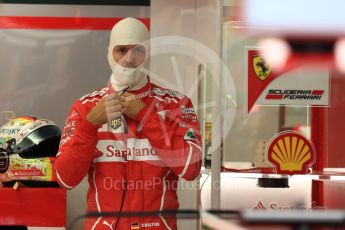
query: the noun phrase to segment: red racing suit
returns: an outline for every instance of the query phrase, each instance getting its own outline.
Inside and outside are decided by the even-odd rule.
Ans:
[[[133,120],[125,115],[101,126],[94,126],[86,120],[86,116],[102,97],[113,92],[112,87],[106,87],[82,97],[74,103],[68,115],[55,164],[57,179],[61,186],[70,189],[79,184],[87,173],[89,186],[87,197],[87,212],[137,212],[171,210],[179,207],[176,191],[178,179],[194,180],[200,174],[201,160],[201,142],[197,118],[190,99],[176,91],[162,88],[149,82],[146,86],[139,90],[131,91],[144,101],[146,105]],[[168,218],[163,215],[151,217],[111,217],[88,218],[85,223],[84,228],[93,230],[104,229],[156,229],[177,229],[176,218]]]

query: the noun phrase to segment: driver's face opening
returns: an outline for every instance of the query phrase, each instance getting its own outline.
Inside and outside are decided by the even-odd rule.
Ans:
[[[144,61],[146,53],[145,47],[141,45],[118,45],[114,47],[113,51],[113,55],[114,61],[118,63],[120,65],[127,68],[135,68],[141,64]]]

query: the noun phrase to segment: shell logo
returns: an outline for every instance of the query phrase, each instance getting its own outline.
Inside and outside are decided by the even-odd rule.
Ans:
[[[316,156],[315,149],[312,143],[304,136],[301,133],[293,131],[286,131],[288,132],[283,132],[272,138],[268,146],[267,151],[267,157],[269,162],[275,166],[277,173],[286,174],[304,174],[308,173],[308,167],[314,164],[316,160]]]

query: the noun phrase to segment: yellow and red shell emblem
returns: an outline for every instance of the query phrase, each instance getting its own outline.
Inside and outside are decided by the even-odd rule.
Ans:
[[[305,136],[298,132],[292,131],[288,131],[280,133],[271,140],[268,146],[267,151],[267,158],[269,162],[275,166],[277,173],[286,174],[304,174],[308,173],[308,167],[315,163],[316,159],[315,149],[313,145]]]

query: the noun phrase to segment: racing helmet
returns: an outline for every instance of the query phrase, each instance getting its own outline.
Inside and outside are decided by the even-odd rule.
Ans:
[[[19,154],[20,157],[25,158],[55,157],[57,153],[60,139],[61,135],[61,131],[59,127],[55,125],[55,123],[49,120],[45,119],[38,118],[31,116],[21,116],[11,120],[5,124],[0,128],[0,146],[2,149],[6,149],[9,154]]]

